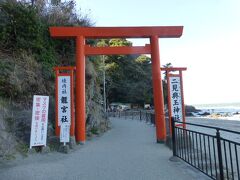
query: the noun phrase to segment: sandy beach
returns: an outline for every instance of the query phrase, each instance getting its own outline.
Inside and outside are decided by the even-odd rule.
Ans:
[[[223,117],[215,119],[214,118],[202,117],[187,117],[186,120],[186,122],[201,124],[210,126],[214,126],[227,129],[236,131],[240,131],[240,119],[238,119],[235,117]]]
[[[240,121],[227,119],[212,119],[204,117],[187,117],[186,120],[186,122],[198,124],[210,126],[222,128],[234,131],[240,132]],[[233,140],[237,142],[240,142],[240,135],[226,132],[220,132],[222,137]],[[215,136],[216,130],[212,129],[197,127],[193,126],[195,127],[188,125],[190,126],[187,126],[189,129],[206,133],[209,133]]]

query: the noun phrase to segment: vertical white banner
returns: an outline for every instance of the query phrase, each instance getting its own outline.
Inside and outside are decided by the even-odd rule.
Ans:
[[[71,124],[71,91],[70,76],[58,76],[58,123],[60,127],[62,123]]]
[[[30,144],[30,148],[32,148],[34,146],[46,146],[47,132],[48,116],[49,98],[48,96],[44,96],[34,95],[33,101],[32,118],[31,131]]]
[[[70,76],[58,76],[58,124],[60,127],[60,142],[69,142],[70,138],[70,134],[71,116],[71,81]]]
[[[180,77],[169,77],[170,88],[171,110],[172,115],[175,119],[176,121],[183,122],[183,118],[182,105],[182,101],[181,86]]]

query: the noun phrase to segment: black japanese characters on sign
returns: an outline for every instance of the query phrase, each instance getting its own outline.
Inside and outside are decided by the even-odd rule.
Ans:
[[[70,76],[59,76],[58,79],[58,121],[59,123],[57,124],[61,125],[63,123],[70,124],[71,122],[71,107],[70,90]]]
[[[170,77],[169,79],[170,83],[170,87],[171,105],[171,111],[172,115],[175,119],[177,121],[183,122],[182,109],[182,103],[181,90],[180,77]]]
[[[69,142],[70,137],[70,133],[71,115],[71,96],[70,92],[71,92],[70,76],[59,76],[58,79],[58,124],[60,127],[60,142],[67,143],[65,142]]]

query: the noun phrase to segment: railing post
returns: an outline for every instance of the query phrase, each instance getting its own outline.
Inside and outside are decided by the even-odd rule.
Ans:
[[[142,120],[142,116],[141,111],[140,109],[140,122]]]
[[[151,123],[155,126],[155,113],[151,114],[152,119]]]
[[[109,111],[107,110],[105,114],[107,117],[107,118],[111,117],[109,115]]]
[[[219,163],[219,167],[220,175],[219,173],[220,177],[219,176],[220,180],[224,180],[224,176],[223,165],[222,153],[221,144],[221,138],[220,134],[219,129],[215,129],[217,130],[216,134],[217,144],[217,148]]]
[[[173,152],[173,156],[176,156],[176,144],[175,129],[175,122],[173,117],[171,117],[171,123],[172,127],[171,125],[172,131],[172,144]]]
[[[147,124],[147,111],[146,113],[146,117],[145,121]]]

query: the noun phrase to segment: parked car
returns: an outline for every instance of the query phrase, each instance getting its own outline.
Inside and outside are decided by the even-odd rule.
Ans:
[[[128,106],[126,105],[119,105],[118,108],[119,111],[124,111],[132,109]]]

